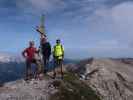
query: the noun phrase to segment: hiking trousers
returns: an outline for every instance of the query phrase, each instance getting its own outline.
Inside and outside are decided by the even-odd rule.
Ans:
[[[43,65],[44,63],[43,70],[45,74],[49,69],[49,59],[50,57],[43,56]]]
[[[60,69],[61,77],[63,80],[63,60],[61,59],[54,58],[54,68],[53,72],[54,70],[53,76],[55,79],[56,75],[56,68],[59,67]]]
[[[27,79],[31,79],[32,77],[36,77],[37,75],[41,73],[42,67],[41,68],[41,63],[35,59],[31,59],[33,60],[26,60],[26,77]],[[31,66],[33,64],[37,65],[36,66],[35,73],[33,74]]]

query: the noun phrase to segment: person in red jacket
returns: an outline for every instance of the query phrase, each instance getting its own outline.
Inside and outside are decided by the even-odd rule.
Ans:
[[[39,63],[35,57],[36,54],[38,54],[38,50],[34,47],[34,41],[30,41],[29,43],[29,47],[25,49],[22,53],[23,56],[26,60],[26,80],[27,80],[31,79],[33,75],[32,74],[31,65],[32,63],[36,64],[37,67],[35,68],[37,68],[36,73],[36,75],[39,74],[39,70],[40,66]]]

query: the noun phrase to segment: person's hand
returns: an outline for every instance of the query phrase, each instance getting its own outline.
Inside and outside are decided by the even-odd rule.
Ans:
[[[64,53],[62,56],[64,60]]]
[[[27,60],[29,58],[26,56],[23,57]]]
[[[37,51],[38,54],[41,52],[40,47],[39,48]]]

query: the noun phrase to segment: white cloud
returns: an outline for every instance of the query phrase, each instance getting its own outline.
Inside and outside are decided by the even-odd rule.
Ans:
[[[65,2],[64,4],[63,0],[25,0],[21,1],[17,1],[17,6],[20,8],[22,8],[20,9],[26,12],[33,13],[38,13],[43,12],[48,13],[52,11],[57,11],[65,7]]]
[[[132,14],[133,8],[133,3],[131,2],[126,2],[121,4],[120,4],[111,8],[107,8],[103,7],[100,8],[95,10],[93,14],[91,15],[92,16],[88,15],[87,20],[86,20],[88,24],[87,23],[88,27],[88,30],[91,34],[91,32],[96,34],[97,36],[98,34],[99,33],[103,33],[112,34],[112,38],[116,41],[118,41],[118,49],[120,45],[126,48],[132,48],[133,44],[133,27],[132,29],[133,25],[133,12]],[[107,47],[108,49],[109,47],[109,46],[113,48],[113,45],[110,45],[110,42],[109,43],[107,39],[107,41],[103,41],[106,43]],[[100,39],[99,41],[101,41]],[[101,47],[103,47],[102,45]],[[110,39],[109,42],[110,40],[111,41]]]
[[[132,39],[133,35],[133,27],[132,29],[133,23],[133,12],[132,14],[133,8],[133,3],[126,3],[122,4],[118,6],[113,8],[112,11],[112,16],[115,23],[114,23],[116,28],[116,32],[120,35],[122,35],[119,37],[123,37],[122,38],[127,40],[128,42],[128,39],[133,41]]]

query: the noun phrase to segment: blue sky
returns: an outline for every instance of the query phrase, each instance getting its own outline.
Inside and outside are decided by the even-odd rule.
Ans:
[[[20,53],[28,44],[28,40],[36,40],[36,46],[40,45],[39,44],[39,37],[38,33],[34,29],[39,23],[41,14],[46,14],[46,30],[50,43],[54,46],[56,38],[61,38],[62,42],[64,45],[66,52],[66,57],[71,58],[84,58],[92,56],[97,57],[133,57],[133,13],[132,14],[133,8],[133,0],[0,0],[0,52],[9,52]]]

